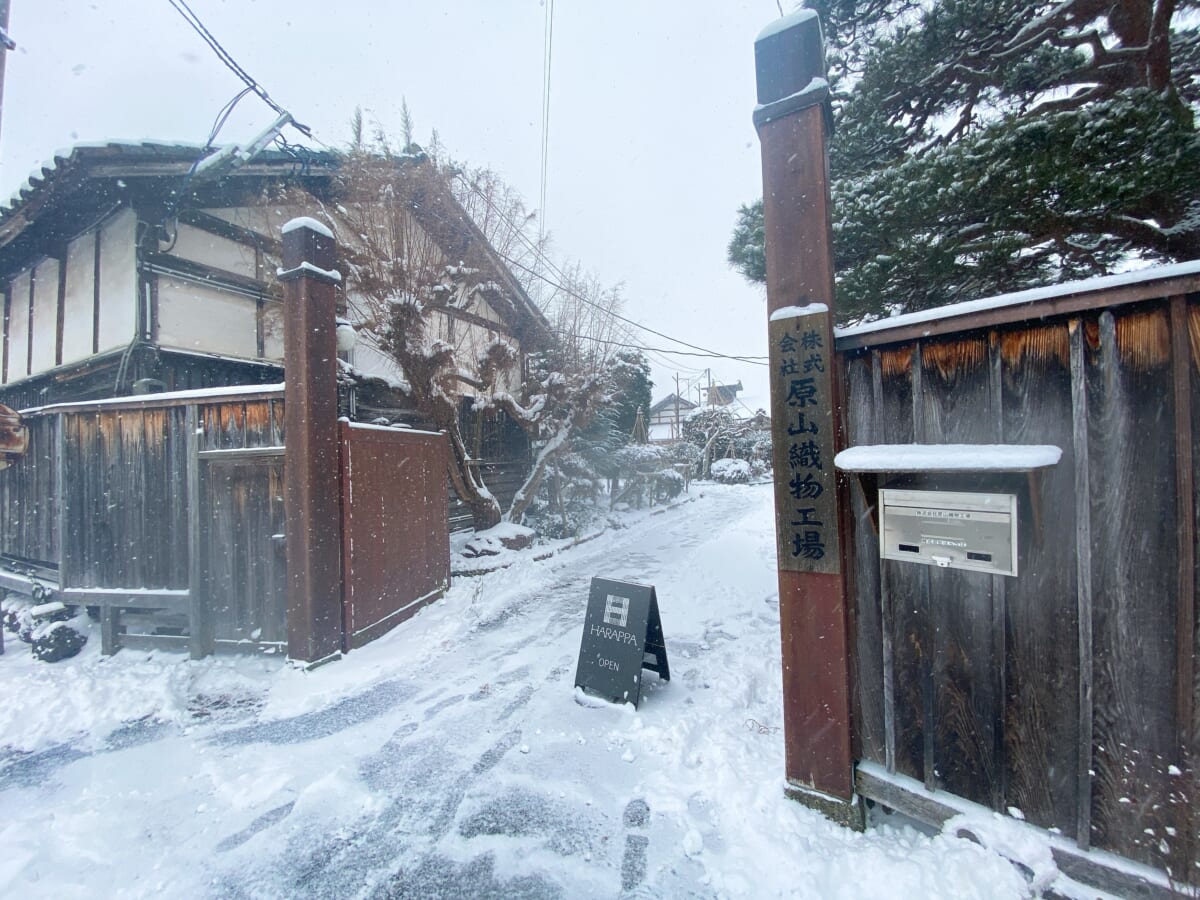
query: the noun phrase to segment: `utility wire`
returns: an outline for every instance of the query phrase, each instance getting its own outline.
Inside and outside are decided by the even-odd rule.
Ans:
[[[542,113],[542,134],[539,211],[539,246],[544,243],[546,216],[546,201],[548,173],[549,138],[554,18],[554,0],[546,0],[546,12],[544,32],[543,108]]]
[[[225,106],[218,115],[209,139],[210,144],[236,105],[251,90],[278,114],[290,116],[236,61],[207,28],[184,0],[168,0],[171,4],[231,71],[240,78],[247,87]],[[753,357],[724,354],[674,337],[646,326],[606,308],[576,291],[517,260],[498,253],[511,265],[515,265],[534,277],[578,300],[620,321],[654,335],[689,348],[694,352],[660,350],[656,351],[679,355],[721,358],[767,367],[766,356]],[[543,155],[542,188],[543,220],[546,182],[546,159],[548,151],[549,97],[553,31],[553,0],[548,0],[547,14],[545,85],[543,117]],[[551,272],[563,280],[566,276],[544,254],[541,247],[532,243],[502,210],[498,209],[484,193],[458,173],[457,177],[470,190],[476,193],[492,211],[508,223],[517,238],[527,245]],[[313,138],[311,129],[292,119],[291,124],[307,137]]]
[[[558,281],[547,276],[512,257],[502,255],[506,262],[521,269],[531,276],[540,280],[585,304],[596,308],[618,320],[654,335],[676,343],[707,356],[722,358],[764,366],[768,365],[767,356],[741,356],[721,353],[674,337],[641,324],[604,307]],[[508,222],[518,240],[522,241],[532,250],[540,255],[537,247],[524,236],[508,216],[494,205],[489,197],[459,174],[460,181],[470,190],[474,191],[493,213]],[[543,257],[544,265],[561,279],[566,276],[549,260]]]
[[[220,43],[188,5],[186,0],[168,0],[190,26],[210,47],[221,61],[252,91],[279,115],[291,115],[287,111],[270,97],[266,90],[249,75]],[[311,130],[293,119],[290,124],[307,137],[311,137]]]

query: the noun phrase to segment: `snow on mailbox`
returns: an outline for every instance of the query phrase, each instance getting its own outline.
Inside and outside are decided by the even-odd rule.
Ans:
[[[1037,472],[1060,461],[1062,450],[1052,445],[909,444],[905,445],[863,445],[846,449],[836,456],[835,465],[842,470],[856,474],[879,527],[880,556],[884,559],[1016,577],[1019,570],[1019,528],[1023,508],[1032,517],[1035,530],[1039,522]]]

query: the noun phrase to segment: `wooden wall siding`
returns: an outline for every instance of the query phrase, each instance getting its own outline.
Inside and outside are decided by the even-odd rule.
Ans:
[[[922,646],[932,649],[932,662],[924,671],[932,680],[933,704],[926,705],[924,727],[927,754],[925,782],[985,805],[997,805],[989,785],[998,782],[997,718],[1003,705],[994,674],[1004,668],[993,647],[993,606],[1004,602],[993,589],[993,578],[987,574],[921,567],[928,582],[927,616],[918,625],[923,627]],[[999,398],[993,396],[987,345],[982,339],[952,344],[930,344],[922,347],[923,381],[920,440],[929,443],[997,442],[999,435]]]
[[[201,472],[201,566],[204,592],[212,620],[213,637],[218,644],[234,642],[286,645],[286,555],[284,539],[283,456],[204,460]]]
[[[1193,863],[1193,873],[1200,869],[1200,822],[1200,454],[1196,447],[1196,439],[1200,432],[1200,301],[1192,299],[1188,307],[1189,340],[1191,351],[1191,364],[1189,368],[1192,431],[1190,441],[1192,448],[1193,479],[1192,537],[1194,550],[1193,559],[1193,662],[1192,671],[1193,687],[1190,723],[1183,723],[1183,733],[1190,754],[1187,778],[1182,782],[1181,791],[1186,806],[1192,810],[1190,845],[1187,849],[1187,856]],[[1193,874],[1194,881],[1200,881],[1200,875]]]
[[[63,522],[67,533],[60,575],[63,587],[181,589],[188,588],[186,442],[185,407],[135,408],[63,415],[64,442]]]
[[[205,404],[199,407],[199,422],[203,433],[199,448],[201,452],[215,450],[237,450],[284,446],[283,399],[281,395],[277,397]]]
[[[20,461],[0,473],[0,508],[5,512],[0,518],[0,554],[36,562],[55,567],[58,561],[59,535],[57,491],[58,477],[56,459],[58,432],[56,419],[46,417],[29,421],[29,444],[27,452]]]
[[[1160,867],[1173,861],[1161,853],[1159,843],[1176,823],[1167,766],[1182,764],[1177,752],[1174,695],[1176,601],[1176,506],[1174,487],[1174,420],[1169,367],[1141,347],[1123,348],[1118,340],[1119,320],[1108,310],[1099,316],[1099,347],[1089,358],[1088,383],[1093,605],[1093,778],[1091,844]]]
[[[443,487],[449,452],[443,435],[353,427],[344,422],[339,425],[342,446],[343,570],[344,641],[346,650],[358,647],[408,618],[447,589],[449,582],[449,537],[446,493]]]
[[[1006,616],[1003,621],[1005,697],[1003,727],[1006,804],[1021,809],[1029,822],[1075,836],[1078,798],[1079,708],[1077,692],[1079,661],[1077,578],[1071,559],[1075,532],[1074,498],[1075,494],[1070,357],[1061,353],[1068,341],[1067,324],[1054,325],[1049,346],[1003,353],[1001,394],[1002,442],[1018,444],[1052,444],[1063,449],[1061,463],[1039,474],[1038,490],[1045,515],[1039,535],[1032,522],[1022,521],[1024,553],[1018,578],[1002,578]]]
[[[853,573],[857,596],[863,600],[855,609],[855,639],[859,647],[854,656],[852,674],[854,681],[852,714],[859,725],[855,735],[857,756],[883,765],[887,763],[887,739],[885,725],[885,706],[882,613],[879,597],[878,536],[871,519],[872,513],[863,490],[855,483],[850,491],[851,513],[856,526],[853,530],[853,558],[856,562]],[[875,369],[878,365],[877,354],[865,353],[846,357],[846,378],[850,395],[872,396]],[[847,408],[846,439],[852,444],[880,444],[871,405],[858,403]]]
[[[1200,416],[1200,298],[1192,297],[1170,317],[1164,300],[890,346],[843,351],[850,403],[847,422],[851,443],[972,443],[1053,444],[1063,449],[1062,460],[1033,481],[1042,521],[1035,522],[1022,477],[975,487],[1022,494],[1020,576],[1009,578],[881,561],[863,489],[854,490],[856,742],[861,757],[944,790],[997,809],[1018,808],[1032,823],[1200,883],[1200,804],[1196,760],[1200,747],[1200,566],[1195,552],[1200,523],[1200,453],[1191,453]],[[938,477],[920,486],[963,490],[970,486]],[[1176,356],[1188,356],[1183,382]]]

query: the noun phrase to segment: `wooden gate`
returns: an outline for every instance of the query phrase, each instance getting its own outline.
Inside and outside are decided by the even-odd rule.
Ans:
[[[445,477],[447,462],[446,439],[443,434],[341,423],[342,507],[343,646],[346,651],[363,645],[410,616],[443,593],[449,584],[449,536]]]
[[[243,456],[206,458],[201,453],[201,567],[204,597],[208,598],[213,639],[217,645],[239,643],[286,648],[286,557],[282,452],[278,451]]]

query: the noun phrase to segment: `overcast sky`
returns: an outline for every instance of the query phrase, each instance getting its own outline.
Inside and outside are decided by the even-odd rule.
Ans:
[[[766,306],[763,290],[746,284],[725,263],[725,251],[738,205],[761,195],[759,144],[750,120],[754,103],[753,40],[780,13],[775,0],[559,0],[555,3],[546,221],[559,262],[580,261],[605,284],[623,283],[628,317],[684,340],[736,356],[766,354]],[[545,6],[538,0],[339,0],[188,0],[191,7],[245,70],[326,145],[345,144],[354,107],[398,135],[402,96],[415,119],[417,142],[426,142],[434,127],[451,157],[495,169],[536,208],[539,202]],[[0,196],[9,197],[34,169],[58,150],[83,141],[141,139],[202,143],[219,109],[243,87],[166,0],[11,0],[10,33],[19,48],[8,56],[0,128]],[[695,379],[710,366],[715,383],[743,382],[748,406],[767,406],[766,368],[736,362],[654,354],[655,401],[674,389],[674,375]],[[255,97],[244,99],[218,140],[245,140],[270,124],[275,114]],[[649,347],[673,346],[659,337],[641,334]]]

